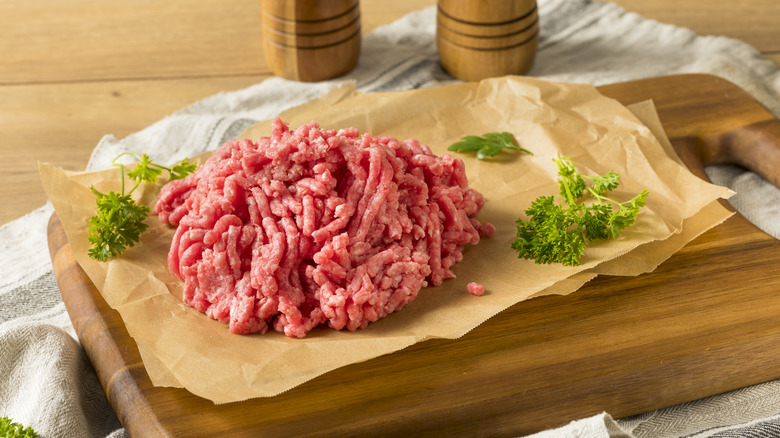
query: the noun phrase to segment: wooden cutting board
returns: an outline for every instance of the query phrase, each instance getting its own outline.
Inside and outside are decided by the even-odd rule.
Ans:
[[[278,396],[217,406],[182,389],[152,387],[134,341],[130,338],[117,312],[110,309],[74,259],[58,217],[53,216],[48,228],[51,257],[61,292],[77,333],[118,416],[131,436],[254,436],[517,436],[564,424],[605,410],[617,418],[684,402],[780,377],[780,243],[737,215],[694,240],[650,274],[633,277],[599,277],[572,295],[535,298],[515,305],[458,340],[430,340],[389,355],[338,369]],[[678,75],[600,87],[601,92],[628,104],[652,98],[668,135],[688,165],[701,175],[701,161],[735,161],[758,170],[780,187],[780,122],[742,90],[727,81],[706,75]]]

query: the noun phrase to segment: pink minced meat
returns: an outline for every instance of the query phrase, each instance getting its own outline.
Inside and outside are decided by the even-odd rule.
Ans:
[[[476,296],[480,296],[484,295],[485,291],[484,287],[481,283],[471,282],[467,284],[467,288],[468,292]]]
[[[356,330],[393,312],[413,300],[424,285],[438,285],[454,275],[450,268],[462,259],[464,244],[478,244],[481,234],[492,234],[493,228],[474,219],[484,204],[483,196],[468,186],[463,162],[448,155],[436,158],[428,147],[413,139],[402,141],[389,137],[360,136],[356,129],[322,130],[313,122],[291,131],[279,118],[273,122],[272,136],[253,141],[245,139],[227,141],[191,176],[165,184],[153,209],[162,222],[178,226],[168,256],[169,270],[183,280],[183,301],[210,317],[229,324],[230,331],[238,334],[265,333],[270,325],[287,336],[301,337],[324,322],[334,329]]]

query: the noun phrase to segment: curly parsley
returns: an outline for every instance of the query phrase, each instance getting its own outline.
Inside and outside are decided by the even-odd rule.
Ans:
[[[155,163],[145,154],[139,156],[133,153],[127,152],[118,156],[113,160],[112,165],[121,168],[121,192],[110,191],[104,194],[91,186],[91,190],[95,194],[98,214],[89,219],[89,242],[93,245],[88,252],[89,257],[101,261],[120,254],[140,240],[140,236],[148,227],[145,221],[151,209],[145,205],[139,205],[132,199],[131,195],[142,182],[154,183],[164,170],[170,174],[169,180],[181,179],[192,173],[197,168],[197,163],[190,163],[186,158],[169,168]],[[125,193],[125,166],[116,161],[124,155],[132,155],[140,161],[127,173],[128,177],[136,183],[129,191]]]
[[[24,427],[22,424],[15,422],[10,418],[4,415],[0,420],[0,437],[7,438],[36,438],[40,436],[30,427]]]
[[[536,263],[560,263],[571,266],[579,265],[587,241],[611,239],[617,237],[621,231],[633,224],[640,210],[645,204],[649,191],[644,190],[632,199],[624,202],[618,202],[606,196],[609,191],[613,190],[619,185],[620,175],[610,170],[607,174],[599,176],[585,176],[576,171],[571,159],[567,157],[555,158],[558,169],[560,193],[565,205],[557,204],[553,196],[539,196],[525,212],[528,217],[528,222],[521,219],[517,220],[517,239],[512,244],[512,248],[518,252],[518,257],[534,259]],[[587,192],[595,201],[589,205],[581,201]]]

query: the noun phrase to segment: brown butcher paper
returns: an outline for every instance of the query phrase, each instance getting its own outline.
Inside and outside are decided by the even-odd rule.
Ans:
[[[217,404],[275,395],[339,367],[388,354],[429,338],[458,338],[515,303],[543,294],[570,294],[598,274],[634,276],[651,270],[692,239],[732,214],[717,201],[732,194],[728,189],[703,182],[682,165],[671,149],[650,102],[629,109],[602,95],[593,86],[556,83],[521,77],[506,77],[429,89],[361,94],[348,82],[320,98],[280,115],[293,128],[313,120],[325,128],[355,127],[364,132],[403,139],[413,137],[430,147],[437,156],[447,153],[447,146],[465,136],[508,130],[531,155],[510,150],[488,160],[477,160],[473,154],[452,154],[464,160],[471,187],[482,193],[487,200],[478,220],[495,224],[496,234],[465,250],[463,261],[452,268],[458,277],[422,290],[416,300],[401,310],[356,332],[315,329],[302,339],[294,339],[275,332],[253,335],[229,334],[228,327],[181,303],[181,282],[168,271],[166,258],[174,229],[152,217],[140,243],[120,256],[101,263],[88,258],[88,219],[95,214],[95,199],[89,187],[94,184],[100,191],[119,190],[119,169],[76,174],[45,164],[40,165],[43,184],[65,229],[75,257],[111,307],[117,310],[138,347],[154,385],[182,387]],[[510,246],[516,235],[515,221],[537,196],[558,194],[555,156],[570,156],[581,173],[592,175],[614,170],[623,177],[614,197],[626,201],[646,188],[651,193],[635,224],[616,239],[590,244],[580,266],[542,265],[518,257]],[[160,184],[144,185],[138,193],[141,202],[153,205]],[[270,120],[254,126],[244,134],[252,138],[270,135]],[[485,285],[486,295],[479,297],[467,293],[466,284],[473,281]]]

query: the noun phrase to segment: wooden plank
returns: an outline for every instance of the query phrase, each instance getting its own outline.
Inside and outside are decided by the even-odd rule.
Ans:
[[[50,247],[55,271],[69,314],[112,404],[131,436],[318,436],[323,435],[370,436],[517,436],[556,426],[605,410],[619,418],[780,377],[780,356],[776,353],[780,332],[775,316],[780,312],[780,244],[738,215],[700,236],[651,273],[632,278],[599,277],[568,297],[551,296],[532,299],[511,307],[458,340],[431,340],[389,355],[337,369],[278,396],[216,406],[181,389],[153,388],[142,366],[138,352],[115,311],[110,310],[75,261],[55,215],[49,225]],[[748,126],[778,124],[777,120],[741,90],[718,78],[697,75],[668,77],[602,87],[603,92],[628,104],[653,96],[663,123],[675,146],[708,145],[719,148]],[[778,135],[774,140],[774,154],[780,154]]]
[[[4,0],[0,6],[0,28],[4,34],[0,41],[0,85],[140,79],[195,78],[222,76],[266,75],[271,73],[263,57],[259,0],[238,0],[227,2],[219,0],[163,0],[152,2],[141,0],[104,1],[100,0],[75,0],[55,2],[48,0]],[[381,0],[363,0],[361,4],[361,22],[364,33],[402,16],[410,11],[434,4],[434,0],[397,0],[389,4]]]
[[[3,84],[65,82],[91,80],[118,80],[130,78],[144,78],[148,79],[257,74],[264,73],[259,24],[259,2],[251,0],[225,2],[218,0],[168,0],[152,3],[142,0],[105,1],[97,0],[79,0],[55,2],[43,0],[10,0],[0,15],[0,27],[9,38],[0,38],[0,51],[6,59],[0,65],[0,76]]]
[[[745,1],[723,0],[710,0],[703,4],[700,0],[612,0],[629,11],[637,12],[646,18],[690,29],[699,35],[712,36],[722,36],[739,39],[755,47],[763,53],[780,51],[780,40],[777,36],[777,31],[780,26],[780,3],[775,0],[753,0]]]
[[[3,135],[0,141],[0,174],[2,178],[0,186],[0,225],[11,221],[43,205],[47,199],[40,183],[37,161],[49,162],[70,170],[84,170],[93,149],[104,135],[111,134],[120,139],[146,127],[169,114],[198,100],[219,92],[242,89],[270,76],[266,75],[217,78],[199,78],[175,80],[86,82],[61,84],[12,85],[0,87],[0,131]]]

